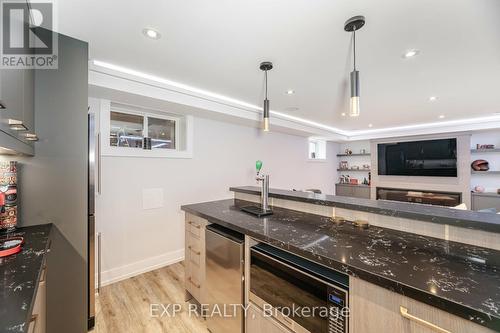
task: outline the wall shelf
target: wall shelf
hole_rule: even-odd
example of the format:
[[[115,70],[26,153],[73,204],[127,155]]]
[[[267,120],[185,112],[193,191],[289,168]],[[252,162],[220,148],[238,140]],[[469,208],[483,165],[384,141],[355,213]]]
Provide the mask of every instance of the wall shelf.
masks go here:
[[[337,171],[354,172],[369,172],[372,170],[370,169],[337,169]]]
[[[472,174],[500,174],[500,171],[476,171],[472,170],[472,172],[471,170]]]
[[[493,152],[500,153],[500,149],[498,148],[494,148],[496,149],[471,149],[471,153],[488,153]]]
[[[360,184],[354,185],[356,184],[342,183],[336,183],[336,185],[341,186],[358,187],[362,187],[369,188],[370,186],[371,185]]]
[[[368,153],[354,153],[352,154],[339,154],[335,155],[338,157],[342,157],[359,156],[369,156],[372,154]]]

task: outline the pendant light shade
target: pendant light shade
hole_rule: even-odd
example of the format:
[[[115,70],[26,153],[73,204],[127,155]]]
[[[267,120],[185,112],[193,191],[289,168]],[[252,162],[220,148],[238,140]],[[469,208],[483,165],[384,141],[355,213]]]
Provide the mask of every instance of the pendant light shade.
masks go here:
[[[364,26],[365,22],[364,16],[355,16],[346,21],[344,27],[345,31],[353,33],[353,70],[350,74],[350,110],[349,115],[352,117],[358,117],[360,114],[360,87],[359,72],[356,68],[356,31],[360,29]]]
[[[350,104],[350,110],[349,115],[352,117],[356,117],[360,115],[359,94],[359,71],[355,70],[350,73],[350,89],[351,93]]]
[[[270,62],[262,62],[259,68],[263,71],[265,72],[265,97],[263,105],[263,129],[266,133],[267,132],[269,131],[270,123],[269,119],[270,113],[270,105],[267,94],[267,89],[268,83],[267,76],[267,72],[273,68],[273,64]]]

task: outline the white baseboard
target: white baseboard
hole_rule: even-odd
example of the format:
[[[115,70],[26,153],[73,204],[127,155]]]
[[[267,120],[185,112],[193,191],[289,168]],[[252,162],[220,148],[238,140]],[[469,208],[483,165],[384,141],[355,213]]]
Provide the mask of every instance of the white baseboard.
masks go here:
[[[101,272],[101,286],[105,286],[137,275],[179,262],[184,260],[184,249],[181,249],[139,261],[105,271]]]

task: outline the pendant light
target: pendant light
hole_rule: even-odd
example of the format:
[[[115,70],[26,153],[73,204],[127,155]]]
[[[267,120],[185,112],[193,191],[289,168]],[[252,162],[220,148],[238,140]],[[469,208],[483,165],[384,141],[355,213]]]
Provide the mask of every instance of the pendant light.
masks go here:
[[[350,110],[349,115],[352,117],[358,117],[360,114],[360,106],[359,101],[360,91],[359,72],[356,68],[356,31],[360,29],[364,26],[365,22],[364,16],[355,16],[346,21],[344,25],[344,30],[353,33],[353,70],[350,74],[350,88],[351,92],[350,103]]]
[[[259,69],[265,72],[265,98],[263,106],[263,130],[266,132],[270,131],[269,130],[269,113],[270,109],[269,102],[267,94],[268,87],[267,72],[273,68],[273,64],[270,62],[262,62],[260,65]]]

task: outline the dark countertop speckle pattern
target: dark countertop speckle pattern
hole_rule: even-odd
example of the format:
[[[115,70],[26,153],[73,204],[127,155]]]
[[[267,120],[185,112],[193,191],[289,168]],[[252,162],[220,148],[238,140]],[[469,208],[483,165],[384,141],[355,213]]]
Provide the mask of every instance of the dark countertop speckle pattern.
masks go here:
[[[240,211],[239,207],[253,203],[234,199],[223,200],[182,206],[182,210],[229,228],[347,274],[354,276],[485,326],[500,331],[500,251],[493,250],[379,227],[371,226],[367,229],[362,229],[349,223],[338,225],[330,218],[318,215],[274,207],[274,214],[265,218],[258,218]]]
[[[42,268],[49,245],[49,236],[52,225],[48,224],[19,228],[8,234],[0,234],[0,238],[19,236],[24,237],[25,242],[21,252],[7,257],[0,258],[0,332],[26,332],[28,328],[28,324],[32,311]]]
[[[491,213],[479,212],[460,210],[445,207],[411,203],[381,200],[374,200],[332,195],[320,194],[305,192],[274,189],[269,189],[269,196],[289,200],[348,209],[388,216],[404,218],[442,224],[446,224],[458,227],[500,233],[500,215]],[[243,186],[241,187],[231,187],[229,191],[258,195],[260,194],[260,188],[255,186]]]

